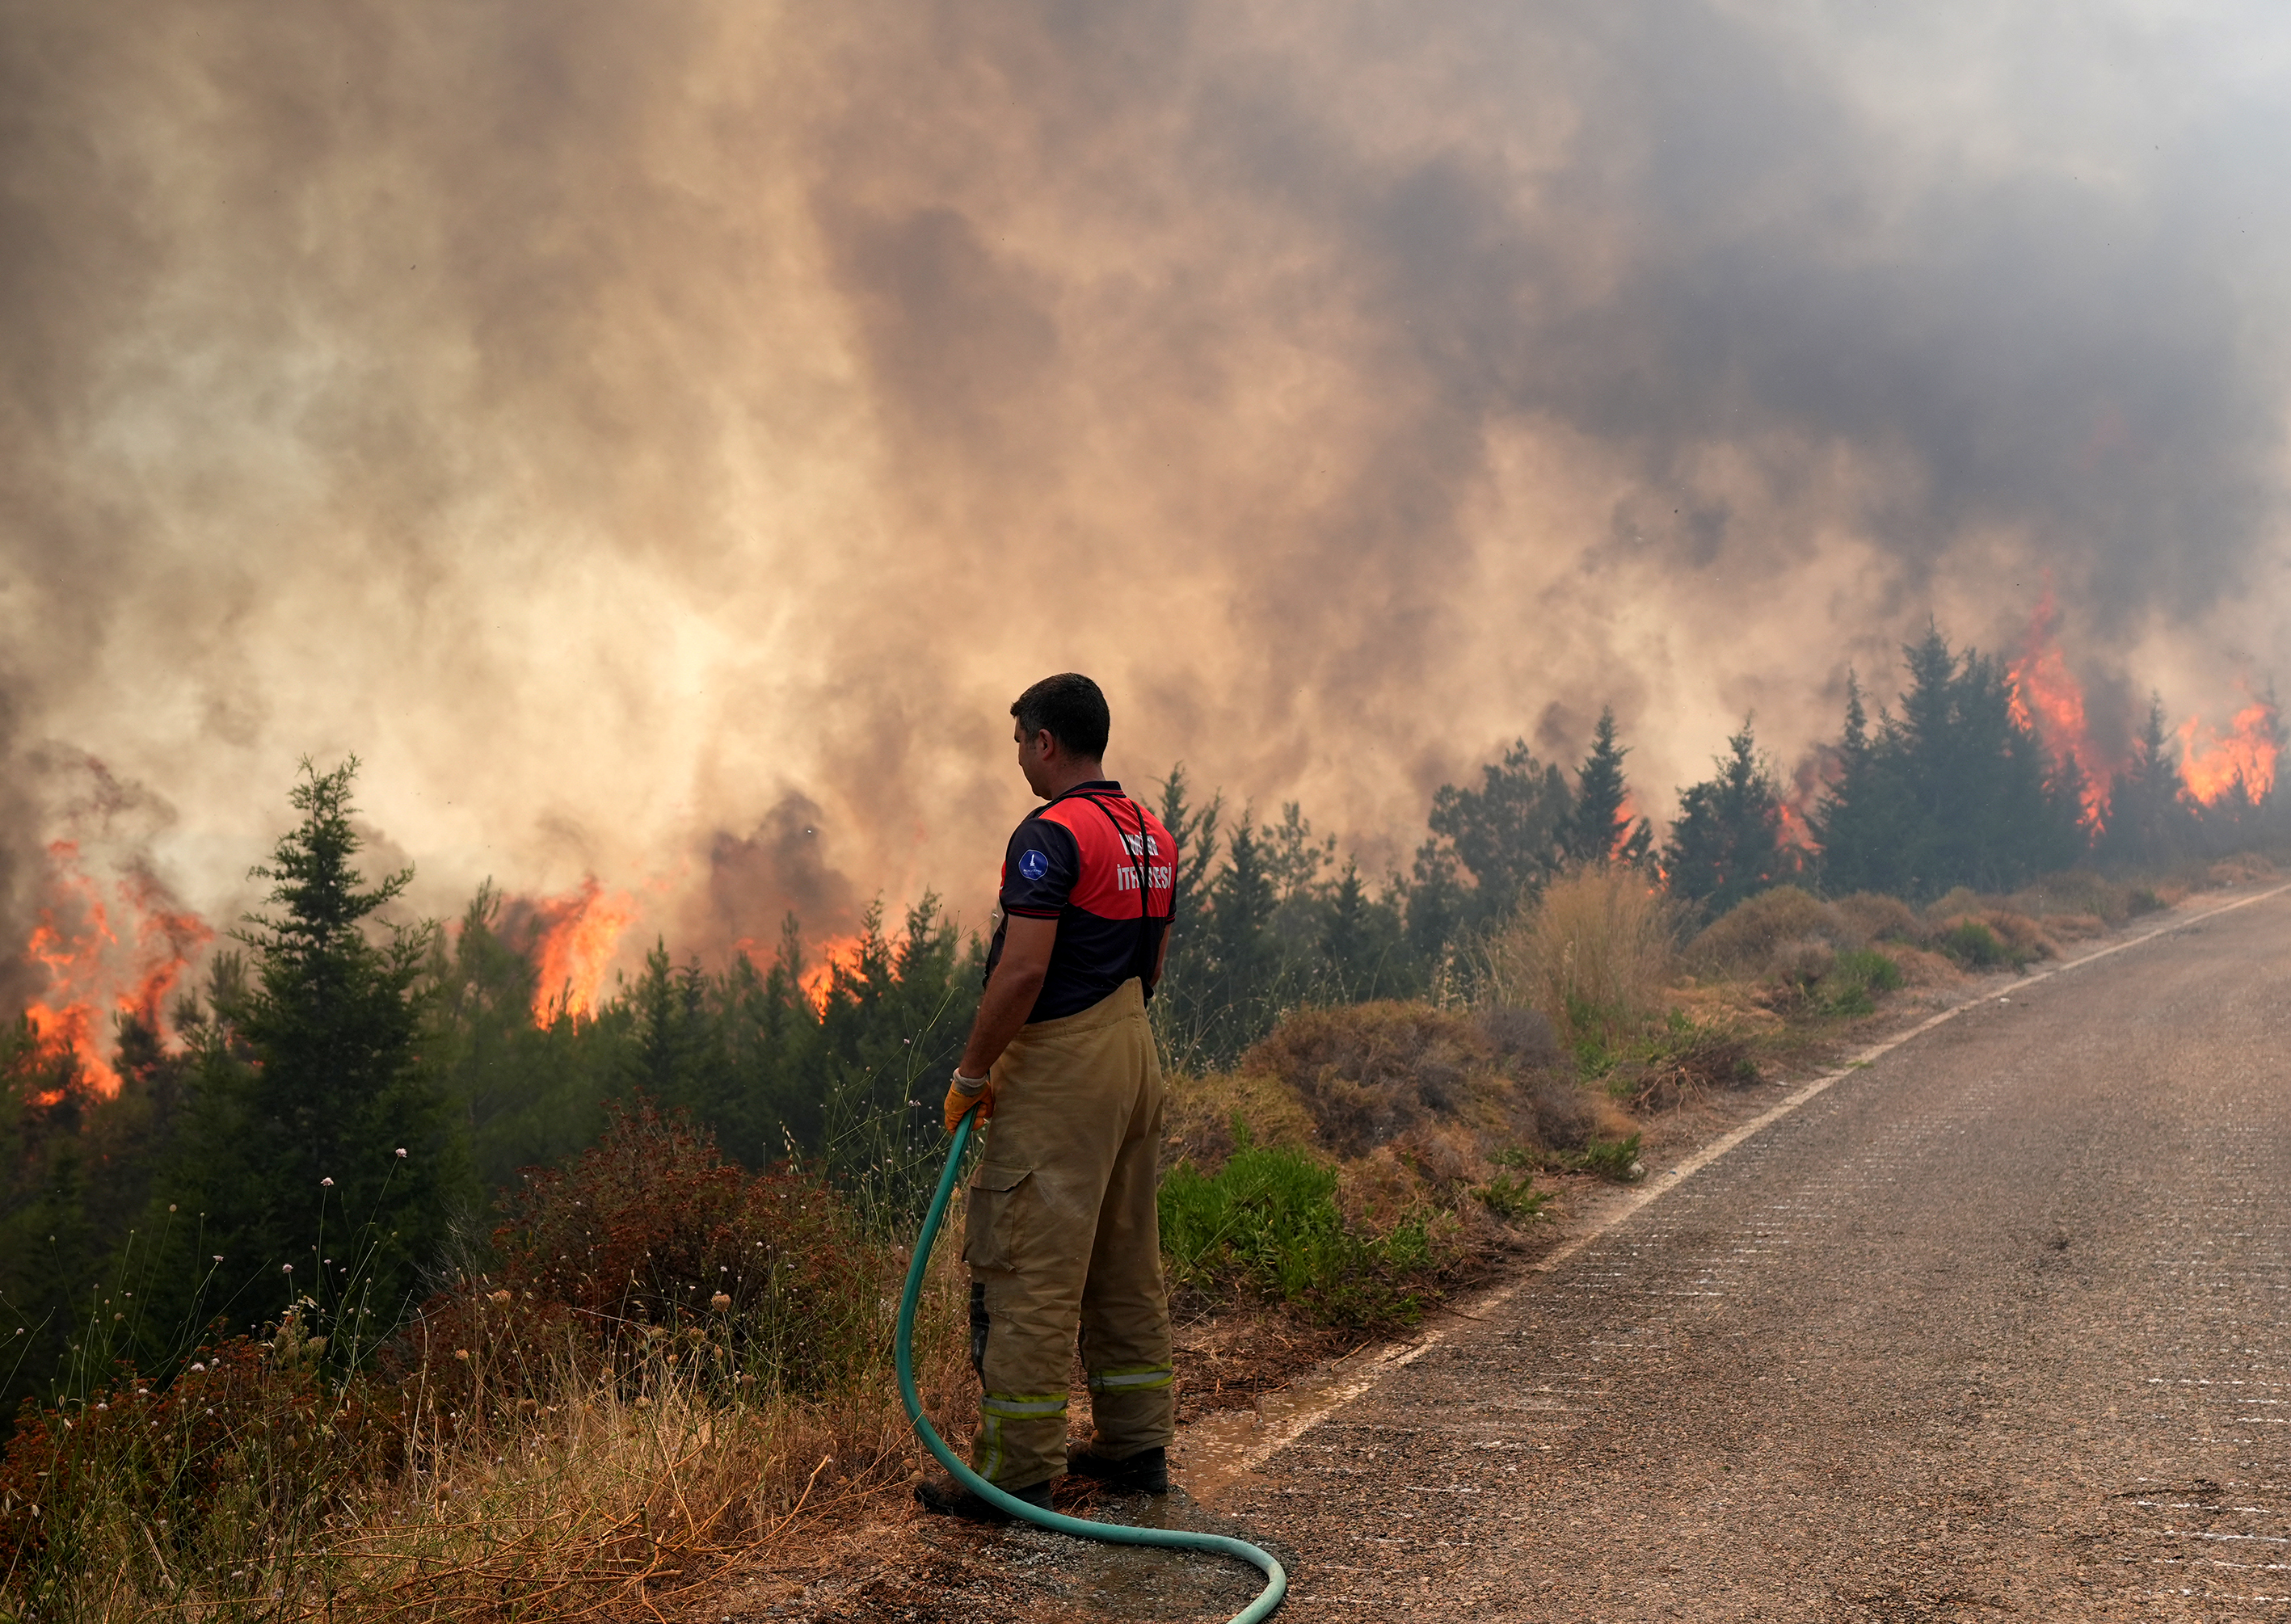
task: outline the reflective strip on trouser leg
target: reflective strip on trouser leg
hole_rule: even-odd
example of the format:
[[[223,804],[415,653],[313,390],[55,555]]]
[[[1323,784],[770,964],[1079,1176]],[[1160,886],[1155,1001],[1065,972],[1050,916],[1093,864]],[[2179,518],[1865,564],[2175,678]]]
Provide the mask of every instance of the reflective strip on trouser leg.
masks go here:
[[[1089,1372],[1087,1385],[1093,1395],[1148,1390],[1170,1387],[1174,1379],[1174,1368],[1166,1364],[1128,1367]]]
[[[1055,1420],[1059,1436],[1063,1437],[1068,1399],[1065,1395],[1009,1395],[987,1392],[981,1401],[981,1430],[975,1469],[990,1482],[996,1482],[1008,1459],[1004,1428],[1006,1423]]]

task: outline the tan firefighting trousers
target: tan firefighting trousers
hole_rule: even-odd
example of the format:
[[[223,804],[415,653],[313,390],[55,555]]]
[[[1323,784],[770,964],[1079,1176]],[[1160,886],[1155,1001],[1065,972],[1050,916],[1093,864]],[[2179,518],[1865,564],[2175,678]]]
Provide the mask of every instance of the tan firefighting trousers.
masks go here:
[[[969,1186],[964,1256],[971,1270],[971,1356],[985,1390],[971,1463],[981,1476],[1007,1488],[1030,1487],[1065,1471],[1070,1360],[1079,1331],[1094,1415],[1093,1452],[1115,1460],[1172,1441],[1175,1433],[1171,1340],[1158,1241],[1156,1192],[1164,1092],[1139,982],[1132,978],[1087,1011],[1026,1025],[993,1069],[994,1105],[983,1154]]]

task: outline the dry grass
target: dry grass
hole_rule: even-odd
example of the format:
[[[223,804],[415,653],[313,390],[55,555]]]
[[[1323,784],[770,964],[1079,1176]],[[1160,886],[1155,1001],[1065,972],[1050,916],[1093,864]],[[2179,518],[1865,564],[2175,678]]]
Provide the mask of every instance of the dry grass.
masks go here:
[[[1496,938],[1488,951],[1488,984],[1498,1003],[1538,1010],[1570,1041],[1636,1025],[1658,1014],[1676,966],[1676,915],[1672,904],[1640,871],[1625,865],[1594,865],[1566,873],[1550,882]]]
[[[1168,1077],[1165,1112],[1165,1164],[1188,1156],[1199,1163],[1218,1166],[1235,1149],[1234,1125],[1239,1122],[1255,1145],[1300,1146],[1313,1143],[1315,1129],[1312,1114],[1298,1094],[1273,1072],[1259,1068],[1199,1074],[1172,1073]]]
[[[1753,977],[1789,972],[1789,967],[1814,950],[1827,955],[1840,948],[1862,945],[1867,939],[1841,910],[1792,885],[1773,888],[1742,901],[1696,936],[1686,950],[1686,961],[1701,972]]]
[[[4,1616],[96,1621],[251,1617],[389,1621],[662,1618],[687,1593],[906,1483],[919,1453],[898,1402],[888,1355],[888,1303],[881,1356],[824,1398],[727,1396],[705,1339],[666,1336],[605,1370],[585,1347],[552,1359],[485,1347],[438,1351],[439,1382],[409,1381],[388,1473],[333,1487],[329,1510],[285,1537],[216,1526],[188,1552],[165,1526],[122,1501],[76,1507],[72,1569],[36,1599],[0,1590]],[[919,1318],[916,1362],[926,1403],[936,1416],[959,1412],[970,1391],[956,1247],[941,1245]],[[288,1483],[296,1463],[272,1450],[254,1498],[326,1486]]]
[[[2263,882],[2277,877],[2279,871],[2273,863],[2256,853],[2239,853],[2220,859],[2208,865],[2205,878],[2212,887],[2227,888]]]
[[[865,1372],[835,1399],[725,1403],[712,1395],[700,1366],[657,1350],[615,1379],[577,1383],[549,1403],[485,1409],[486,1422],[458,1435],[442,1430],[433,1412],[411,1459],[414,1469],[366,1501],[330,1535],[328,1599],[339,1617],[440,1620],[543,1614],[559,1618],[635,1616],[722,1569],[766,1551],[805,1518],[840,1511],[906,1481],[914,1449],[888,1365]],[[939,1268],[918,1356],[933,1410],[951,1412],[965,1384],[952,1271]]]

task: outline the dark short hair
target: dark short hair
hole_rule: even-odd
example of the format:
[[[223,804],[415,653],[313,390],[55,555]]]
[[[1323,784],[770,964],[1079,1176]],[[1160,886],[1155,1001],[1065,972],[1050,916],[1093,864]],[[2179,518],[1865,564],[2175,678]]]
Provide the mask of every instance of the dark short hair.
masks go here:
[[[1078,673],[1068,672],[1048,677],[1030,686],[1011,706],[1011,712],[1028,737],[1048,730],[1066,752],[1087,760],[1103,758],[1110,731],[1110,712],[1101,689],[1092,679]]]

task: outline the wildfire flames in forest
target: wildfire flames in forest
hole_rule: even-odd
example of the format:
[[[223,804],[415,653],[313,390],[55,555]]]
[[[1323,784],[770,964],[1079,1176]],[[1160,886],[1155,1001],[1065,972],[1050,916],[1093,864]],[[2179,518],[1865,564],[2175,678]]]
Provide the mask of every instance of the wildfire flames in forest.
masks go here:
[[[146,872],[133,871],[106,888],[85,871],[77,843],[60,840],[49,845],[47,894],[26,950],[26,960],[44,968],[49,984],[45,994],[25,1011],[44,1062],[73,1057],[81,1085],[107,1098],[117,1095],[122,1081],[103,1052],[109,1035],[105,1015],[129,1016],[159,1034],[164,1001],[213,930],[195,914],[174,905],[163,887]],[[115,908],[126,927],[125,943],[113,923]],[[52,1090],[41,1103],[56,1104],[61,1095]]]
[[[2119,765],[2095,746],[2088,726],[2084,690],[2066,663],[2057,635],[2057,605],[2048,593],[2033,615],[2023,655],[2008,668],[2014,720],[2035,731],[2057,765],[2074,760],[2084,781],[2083,800],[2087,824],[2098,828]],[[2189,800],[2205,807],[2215,807],[2240,782],[2249,799],[2258,801],[2271,789],[2280,736],[2277,709],[2271,699],[2254,699],[2236,715],[2223,736],[2199,716],[2191,718],[2177,729],[2182,777]]]
[[[2115,768],[2094,746],[2090,732],[2083,688],[2069,667],[2057,636],[2058,608],[2054,598],[2047,591],[2032,617],[2022,656],[2008,668],[2014,720],[2036,732],[2058,768],[2073,761],[2080,776],[2085,824],[2097,829],[2108,800]]]
[[[588,876],[575,892],[535,904],[535,935],[533,953],[537,973],[533,1010],[535,1025],[546,1028],[560,1017],[578,1020],[594,1018],[602,996],[604,981],[623,934],[638,917],[635,903],[627,894],[607,891],[593,876]]]
[[[2200,718],[2191,718],[2177,730],[2182,755],[2182,776],[2191,798],[2207,806],[2216,805],[2240,784],[2247,798],[2256,802],[2271,791],[2280,734],[2277,707],[2271,699],[2254,699],[2236,714],[2226,735],[2220,735]]]
[[[1809,854],[1818,853],[1821,847],[1813,833],[1813,821],[1827,781],[1823,772],[1828,764],[1821,752],[1801,759],[1781,796],[1778,808],[1780,818],[1779,840],[1783,847]]]
[[[859,974],[864,945],[864,937],[852,936],[830,939],[821,946],[818,964],[801,972],[798,978],[802,992],[816,1009],[824,1012],[834,986],[838,970],[848,977]]]
[[[117,1095],[122,1081],[110,1058],[116,1023],[129,1017],[163,1038],[163,1004],[215,932],[197,914],[179,905],[139,857],[112,866],[69,838],[49,845],[44,894],[23,958],[44,973],[45,985],[26,1010],[36,1065],[57,1082],[38,1096],[53,1105],[71,1085],[107,1098]],[[606,983],[624,937],[640,912],[633,896],[607,888],[591,874],[571,892],[526,904],[536,982],[530,1012],[536,1026],[594,1019],[607,997]],[[2038,737],[2056,768],[2073,764],[2081,776],[2085,821],[2096,834],[2108,812],[2112,787],[2133,757],[2126,746],[2095,743],[2082,687],[2062,647],[2058,606],[2048,592],[2031,617],[2021,655],[2006,667],[2014,719]],[[2214,808],[2241,796],[2254,804],[2271,794],[2283,735],[2277,703],[2247,692],[2247,701],[2222,730],[2199,715],[2189,717],[2169,741],[2189,804]],[[1819,746],[1803,758],[1780,796],[1781,839],[1786,847],[1817,854],[1813,816],[1835,771],[1835,752]],[[828,939],[797,978],[804,998],[824,1013],[840,982],[863,975],[868,938],[852,934]],[[1625,801],[1618,846],[1637,814],[1636,801]]]

